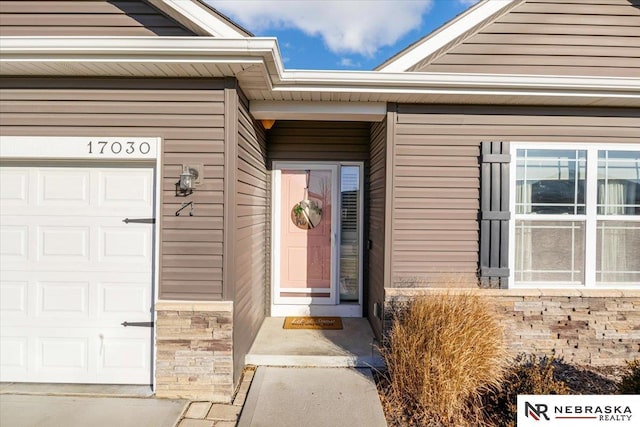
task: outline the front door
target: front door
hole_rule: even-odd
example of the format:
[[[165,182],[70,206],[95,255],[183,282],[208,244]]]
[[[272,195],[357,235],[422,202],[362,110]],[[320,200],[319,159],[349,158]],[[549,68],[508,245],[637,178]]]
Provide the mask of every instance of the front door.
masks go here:
[[[349,206],[343,206],[342,199],[351,195],[354,191],[341,191],[341,171],[345,168],[339,164],[277,163],[274,168],[273,193],[274,197],[273,214],[273,296],[272,315],[361,315],[357,286],[347,304],[345,294],[341,269],[342,248],[341,239],[343,232],[341,226],[346,209],[353,209]],[[349,260],[345,259],[345,269],[350,267]],[[349,166],[360,171],[359,166]],[[354,254],[361,252],[355,249]]]

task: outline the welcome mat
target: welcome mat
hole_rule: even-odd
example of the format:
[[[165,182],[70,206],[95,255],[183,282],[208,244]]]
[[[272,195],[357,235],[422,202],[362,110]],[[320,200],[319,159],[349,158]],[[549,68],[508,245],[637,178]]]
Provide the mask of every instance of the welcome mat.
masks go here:
[[[283,325],[283,329],[304,329],[327,330],[336,330],[343,329],[342,322],[340,317],[326,317],[312,316],[310,317],[286,317]]]

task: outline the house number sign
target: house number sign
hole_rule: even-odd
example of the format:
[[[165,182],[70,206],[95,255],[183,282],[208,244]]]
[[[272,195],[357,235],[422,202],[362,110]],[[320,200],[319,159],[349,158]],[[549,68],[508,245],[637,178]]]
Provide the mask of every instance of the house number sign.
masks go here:
[[[151,150],[151,146],[149,142],[145,141],[140,142],[132,141],[123,141],[123,142],[111,140],[99,140],[95,141],[91,140],[87,145],[89,154],[97,154],[101,155],[110,154],[118,155],[121,154],[129,156],[138,154],[147,155]]]
[[[93,159],[108,160],[112,159],[135,160],[156,159],[161,138],[153,137],[146,138],[138,137],[44,137],[7,136],[0,138],[0,155],[4,158],[34,158],[67,159]]]

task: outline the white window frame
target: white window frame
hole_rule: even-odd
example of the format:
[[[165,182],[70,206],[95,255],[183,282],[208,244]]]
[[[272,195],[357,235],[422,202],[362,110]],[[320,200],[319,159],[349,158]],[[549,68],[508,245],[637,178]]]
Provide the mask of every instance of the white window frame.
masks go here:
[[[625,221],[640,221],[640,216],[616,215],[597,215],[597,189],[598,151],[640,151],[640,144],[577,143],[566,143],[512,142],[509,147],[512,154],[510,165],[509,209],[512,215],[509,224],[509,257],[510,275],[509,279],[510,287],[516,288],[593,289],[640,289],[640,284],[596,284],[597,221],[601,219]],[[587,152],[586,166],[585,215],[573,215],[561,214],[551,215],[521,214],[516,216],[516,189],[517,153],[518,149],[582,150]],[[584,244],[585,248],[584,265],[585,280],[583,284],[569,284],[565,283],[555,284],[548,282],[535,282],[519,283],[515,281],[516,237],[516,219],[521,220],[533,219],[539,221],[585,221],[585,233]]]

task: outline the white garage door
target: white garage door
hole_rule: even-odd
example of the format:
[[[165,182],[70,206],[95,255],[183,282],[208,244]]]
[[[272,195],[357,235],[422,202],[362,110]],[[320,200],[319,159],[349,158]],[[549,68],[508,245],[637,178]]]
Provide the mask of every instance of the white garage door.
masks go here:
[[[152,316],[153,223],[123,223],[124,218],[152,218],[154,199],[154,169],[149,167],[82,167],[42,164],[26,166],[17,165],[0,167],[0,300],[1,314],[0,381],[137,384],[151,384]],[[146,327],[122,327],[124,321],[145,323]]]

